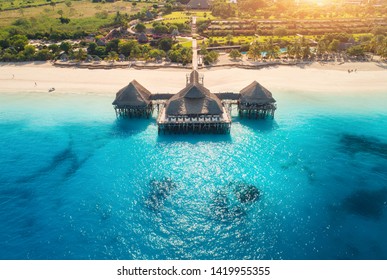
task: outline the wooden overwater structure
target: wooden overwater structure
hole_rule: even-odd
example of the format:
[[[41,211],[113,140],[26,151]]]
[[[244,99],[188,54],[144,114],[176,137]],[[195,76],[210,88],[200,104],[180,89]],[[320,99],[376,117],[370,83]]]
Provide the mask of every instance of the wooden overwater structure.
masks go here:
[[[160,112],[157,121],[159,132],[180,133],[184,132],[203,133],[229,133],[231,126],[231,118],[229,114],[226,110],[221,101],[216,95],[212,93],[199,82],[199,73],[195,70],[191,72],[189,82],[185,88],[172,97],[165,103],[165,107]]]
[[[156,107],[158,114],[157,121],[159,133],[217,133],[222,134],[229,133],[231,128],[231,110],[233,105],[237,105],[238,111],[240,117],[246,116],[250,118],[265,118],[269,117],[273,118],[276,107],[275,100],[270,92],[265,88],[255,81],[243,89],[239,93],[229,92],[213,94],[203,84],[203,77],[195,70],[187,76],[186,85],[183,89],[176,94],[162,93],[152,94],[140,84],[134,80],[128,85],[117,92],[116,97],[113,103],[117,117],[150,117]]]
[[[272,96],[271,92],[258,83],[255,81],[240,91],[240,96],[238,102],[238,111],[240,117],[246,116],[256,118],[265,118],[269,117],[274,118],[274,113],[276,109],[276,101]]]
[[[151,93],[145,88],[135,80],[134,80],[126,86],[117,92],[116,97],[113,103],[116,114],[116,116],[125,117],[145,117],[149,118],[153,112],[153,108],[152,103],[150,99]]]

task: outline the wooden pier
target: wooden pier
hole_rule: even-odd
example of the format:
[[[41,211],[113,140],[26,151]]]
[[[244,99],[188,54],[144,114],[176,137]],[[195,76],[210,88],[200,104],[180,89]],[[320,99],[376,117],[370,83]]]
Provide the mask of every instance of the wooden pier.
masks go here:
[[[237,105],[240,117],[247,116],[257,118],[266,118],[269,116],[274,117],[274,112],[276,109],[275,101],[270,92],[265,88],[255,81],[243,89],[238,93],[230,92],[226,92],[214,94],[204,87],[204,77],[199,75],[197,68],[198,63],[197,50],[197,42],[194,38],[192,41],[192,72],[186,76],[186,87],[176,94],[164,93],[152,94],[135,80],[134,80],[116,94],[116,98],[113,103],[117,117],[150,117],[156,108],[158,114],[157,121],[159,133],[217,133],[222,134],[229,133],[231,128],[231,113],[233,105]],[[192,34],[196,33],[196,17],[192,17]]]

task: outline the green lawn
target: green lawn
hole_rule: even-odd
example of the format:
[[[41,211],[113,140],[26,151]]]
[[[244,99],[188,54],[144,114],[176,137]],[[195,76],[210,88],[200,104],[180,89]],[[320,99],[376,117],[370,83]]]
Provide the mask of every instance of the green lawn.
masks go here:
[[[91,0],[82,0],[78,1],[71,1],[70,7],[64,3],[59,3],[54,6],[47,5],[43,6],[18,9],[16,10],[4,10],[0,12],[0,29],[12,26],[18,28],[22,31],[30,34],[38,32],[50,32],[53,30],[59,30],[62,32],[71,32],[82,31],[94,33],[102,26],[112,22],[113,17],[119,12],[122,14],[131,14],[139,12],[143,7],[150,6],[150,3],[138,3],[135,8],[128,2],[119,1],[112,3],[92,3]],[[59,20],[60,14],[70,19],[70,24],[61,24]],[[2,4],[6,2],[4,0],[0,0]]]
[[[179,44],[180,44],[185,47],[191,48],[192,46],[192,41],[188,39],[182,38],[178,38],[178,40]]]
[[[165,15],[162,17],[164,18],[163,22],[168,23],[174,24],[175,23],[183,23],[191,19],[192,16],[196,16],[197,20],[202,20],[209,19],[213,20],[217,18],[213,16],[212,15],[210,11],[190,11],[188,12],[172,12],[171,14]]]

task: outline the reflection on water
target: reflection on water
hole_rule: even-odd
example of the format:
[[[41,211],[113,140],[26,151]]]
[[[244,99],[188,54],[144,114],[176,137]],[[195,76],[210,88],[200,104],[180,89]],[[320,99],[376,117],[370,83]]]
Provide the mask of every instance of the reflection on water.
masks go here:
[[[177,189],[177,184],[170,178],[164,178],[160,180],[157,180],[154,179],[149,182],[149,184],[151,188],[148,198],[145,203],[148,207],[154,210],[160,210],[163,208],[165,200],[173,194],[171,193]]]
[[[23,97],[6,106],[0,120],[0,253],[2,259],[267,259],[322,259],[387,258],[387,247],[383,240],[387,227],[386,202],[387,198],[386,151],[386,137],[387,117],[371,114],[366,118],[345,111],[341,116],[327,107],[323,114],[301,98],[293,103],[282,102],[281,110],[274,120],[253,120],[234,118],[230,135],[158,135],[155,119],[116,119],[109,99],[93,99],[94,105],[87,107],[90,98],[76,97],[79,107],[71,108],[75,98],[59,97],[48,107],[30,106]]]

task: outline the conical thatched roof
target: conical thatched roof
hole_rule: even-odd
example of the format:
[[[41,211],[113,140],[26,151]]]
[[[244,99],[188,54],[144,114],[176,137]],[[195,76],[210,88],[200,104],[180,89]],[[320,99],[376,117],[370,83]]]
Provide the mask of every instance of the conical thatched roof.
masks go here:
[[[271,92],[255,81],[240,91],[240,102],[244,103],[261,104],[273,103],[277,101],[272,97],[272,96]]]
[[[168,100],[166,104],[166,114],[169,115],[220,115],[223,111],[223,107],[219,98],[198,82],[199,75],[197,71],[193,71],[190,76],[190,83],[183,89],[178,93]]]
[[[116,95],[116,99],[114,100],[113,105],[124,106],[131,106],[138,107],[145,106],[149,105],[150,101],[150,97],[151,93],[145,88],[135,80],[131,81],[127,86],[118,91]]]

